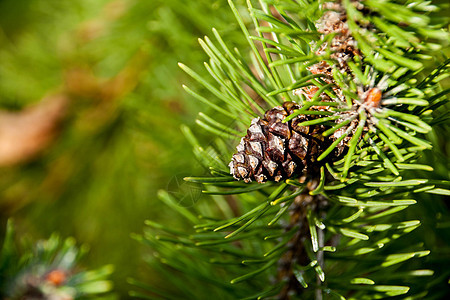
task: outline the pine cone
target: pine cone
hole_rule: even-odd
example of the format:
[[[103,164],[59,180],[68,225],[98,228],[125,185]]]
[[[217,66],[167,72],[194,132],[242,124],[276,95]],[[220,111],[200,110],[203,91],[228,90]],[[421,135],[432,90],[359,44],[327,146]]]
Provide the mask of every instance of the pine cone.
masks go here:
[[[232,159],[229,165],[231,174],[237,179],[242,179],[246,182],[256,181],[262,183],[268,180],[280,181],[313,169],[317,166],[317,157],[332,144],[333,138],[325,138],[322,134],[327,128],[322,125],[298,126],[298,124],[319,117],[315,115],[300,115],[285,123],[281,122],[296,109],[300,109],[299,105],[293,102],[284,102],[282,106],[278,106],[267,111],[263,119],[257,118],[253,119],[245,137],[242,138],[240,143],[237,147],[237,153],[233,155]],[[335,154],[330,156],[335,157],[342,152],[344,145],[340,145]]]

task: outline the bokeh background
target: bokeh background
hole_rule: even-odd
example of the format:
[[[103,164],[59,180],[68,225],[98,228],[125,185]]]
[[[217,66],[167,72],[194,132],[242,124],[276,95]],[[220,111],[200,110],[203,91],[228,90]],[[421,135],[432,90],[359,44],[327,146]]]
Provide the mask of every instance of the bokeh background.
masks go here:
[[[114,264],[116,271],[112,277],[117,295],[124,299],[131,287],[125,282],[128,277],[153,279],[158,277],[145,268],[141,246],[129,236],[134,232],[140,233],[145,219],[170,222],[174,215],[159,203],[156,196],[159,189],[176,191],[185,175],[201,175],[204,171],[196,161],[189,145],[180,129],[182,123],[195,128],[195,115],[204,107],[186,94],[180,85],[192,82],[177,66],[177,62],[183,62],[199,70],[206,58],[196,39],[210,33],[213,26],[219,30],[224,38],[238,45],[243,42],[226,1],[140,0],[82,0],[72,1],[50,0],[0,0],[0,237],[4,232],[6,220],[13,217],[19,236],[28,236],[33,240],[47,237],[55,231],[64,237],[73,236],[80,243],[90,245],[90,252],[82,262],[84,268],[96,268],[106,264]],[[198,198],[187,197],[185,206]]]

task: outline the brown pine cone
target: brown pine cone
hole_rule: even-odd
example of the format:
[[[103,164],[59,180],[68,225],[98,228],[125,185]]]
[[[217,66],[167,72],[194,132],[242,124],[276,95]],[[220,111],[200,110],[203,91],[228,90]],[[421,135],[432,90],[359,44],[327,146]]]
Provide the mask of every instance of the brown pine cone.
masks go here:
[[[323,151],[329,147],[333,140],[332,138],[325,138],[322,134],[327,128],[322,125],[298,126],[298,124],[319,117],[315,115],[300,115],[285,123],[281,122],[297,109],[301,109],[299,105],[293,102],[284,102],[282,106],[278,106],[267,111],[263,119],[257,118],[253,119],[245,137],[242,138],[240,143],[237,147],[237,153],[233,155],[232,159],[229,165],[231,174],[237,179],[242,179],[246,182],[250,182],[255,179],[259,184],[268,181],[279,181],[302,173],[317,166],[317,158]]]

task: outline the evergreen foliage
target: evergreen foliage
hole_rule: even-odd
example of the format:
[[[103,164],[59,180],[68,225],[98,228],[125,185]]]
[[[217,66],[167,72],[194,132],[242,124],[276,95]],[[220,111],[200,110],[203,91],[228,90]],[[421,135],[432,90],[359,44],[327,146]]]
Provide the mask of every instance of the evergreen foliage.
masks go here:
[[[108,265],[96,270],[86,271],[79,271],[77,264],[80,259],[87,251],[86,247],[77,248],[73,238],[62,239],[56,235],[52,235],[49,239],[31,243],[22,239],[20,245],[17,243],[12,221],[10,220],[7,225],[5,239],[0,254],[0,296],[4,299],[90,299],[111,299],[104,295],[112,289],[112,283],[106,279],[112,272],[112,266]]]
[[[288,299],[379,299],[446,299],[449,293],[450,221],[448,210],[448,116],[449,68],[448,1],[400,0],[341,0],[337,1],[289,0],[210,1],[153,0],[149,1],[119,0],[88,1],[4,0],[0,2],[0,220],[0,231],[0,299],[37,298],[53,299],[122,298],[132,288],[131,296],[153,299]],[[238,181],[230,175],[229,163],[255,117],[264,120],[264,113],[290,100],[302,106],[285,120],[290,125],[301,118],[303,127],[320,128],[320,134],[313,137],[327,145],[309,157],[311,163],[286,180],[261,184]],[[144,218],[148,218],[143,235],[133,235],[150,254],[141,265],[139,247],[128,235],[140,229]],[[74,236],[83,246],[76,246],[73,238],[63,239],[54,234],[48,240],[24,239],[20,235],[47,236],[57,229],[62,236]],[[11,215],[16,220],[17,234],[12,231]],[[178,181],[181,174],[189,176],[183,184]],[[97,269],[101,265],[115,263],[114,274],[110,265]],[[85,243],[93,247],[87,257]],[[208,56],[204,69],[198,66]],[[209,34],[200,40],[199,48],[196,37]],[[108,293],[114,281],[115,293]],[[201,111],[194,122],[192,115]]]
[[[161,288],[158,283],[147,284],[135,279],[129,281],[143,290],[131,293],[142,298],[183,299],[378,299],[390,297],[414,299],[440,299],[449,293],[448,280],[450,273],[444,265],[449,264],[448,211],[441,198],[450,194],[447,171],[433,175],[433,155],[445,156],[440,149],[446,141],[439,136],[448,120],[446,95],[450,92],[441,85],[450,72],[445,47],[448,43],[447,19],[440,17],[439,10],[445,5],[434,5],[429,1],[337,1],[359,53],[347,61],[348,69],[342,67],[330,45],[337,34],[319,31],[317,25],[326,10],[323,1],[247,1],[248,13],[230,0],[229,4],[248,43],[247,48],[232,48],[215,28],[212,37],[204,37],[199,43],[210,58],[205,67],[210,76],[205,77],[183,64],[179,66],[205,89],[200,92],[185,86],[187,92],[210,108],[211,114],[200,113],[196,123],[211,134],[211,143],[202,146],[188,127],[182,128],[199,162],[210,169],[211,177],[186,177],[187,182],[202,184],[203,193],[211,196],[188,208],[180,206],[177,197],[162,190],[159,194],[161,201],[192,224],[192,230],[179,229],[172,225],[147,221],[144,234],[135,238],[151,247],[153,255],[147,259],[150,266],[161,274],[160,280],[169,288]],[[234,150],[253,118],[262,117],[265,111],[285,101],[295,101],[303,106],[284,121],[302,114],[318,116],[302,125],[319,125],[328,127],[323,136],[330,135],[343,128],[342,136],[319,156],[317,170],[309,169],[305,175],[278,182],[244,184],[230,176],[227,165]],[[336,162],[324,159],[344,139],[347,145],[345,155]],[[311,67],[324,61],[332,67],[329,74],[311,72]],[[297,91],[307,87],[315,89],[311,97]],[[331,100],[324,102],[322,94]]]

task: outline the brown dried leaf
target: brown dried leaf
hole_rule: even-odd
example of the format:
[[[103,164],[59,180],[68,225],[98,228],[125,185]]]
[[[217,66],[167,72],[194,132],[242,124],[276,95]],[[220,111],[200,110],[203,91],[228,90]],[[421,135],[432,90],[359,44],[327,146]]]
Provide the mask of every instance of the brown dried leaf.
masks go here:
[[[68,98],[63,95],[54,95],[45,98],[39,103],[33,106],[26,108],[21,111],[17,112],[0,111],[0,167],[9,166],[27,161],[34,157],[47,147],[56,136],[61,122],[67,111]]]

